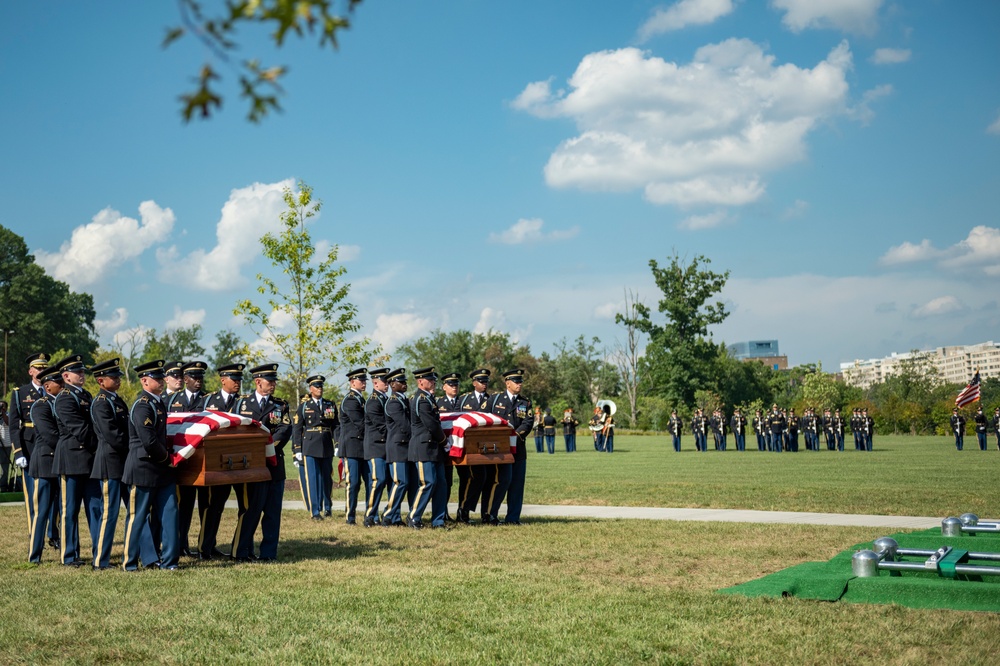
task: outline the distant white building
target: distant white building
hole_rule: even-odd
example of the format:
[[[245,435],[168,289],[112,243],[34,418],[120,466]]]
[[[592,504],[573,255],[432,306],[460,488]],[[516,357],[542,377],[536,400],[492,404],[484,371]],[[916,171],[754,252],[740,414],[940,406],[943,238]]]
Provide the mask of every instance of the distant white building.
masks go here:
[[[849,385],[867,388],[899,373],[903,362],[916,356],[926,356],[937,370],[940,382],[966,384],[978,368],[981,378],[1000,377],[1000,344],[989,341],[973,345],[941,347],[935,349],[915,352],[895,353],[883,358],[853,361],[839,364],[845,382]]]

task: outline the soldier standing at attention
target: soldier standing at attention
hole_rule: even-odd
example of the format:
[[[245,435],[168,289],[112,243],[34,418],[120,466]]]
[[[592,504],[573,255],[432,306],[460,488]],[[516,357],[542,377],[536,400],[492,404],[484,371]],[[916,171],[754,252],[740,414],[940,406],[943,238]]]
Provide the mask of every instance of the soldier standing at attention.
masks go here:
[[[752,424],[755,434],[759,451],[767,451],[767,440],[765,432],[766,424],[762,412],[759,408],[755,413]]]
[[[29,562],[39,564],[44,546],[46,527],[52,514],[51,508],[57,487],[58,477],[52,470],[53,459],[59,436],[59,431],[53,408],[54,398],[63,388],[63,378],[57,366],[37,368],[31,379],[41,382],[37,398],[32,400],[29,413],[24,415],[32,425],[33,437],[26,478],[31,478],[32,498],[32,521],[29,531]]]
[[[950,420],[951,429],[955,437],[955,446],[958,451],[962,451],[963,449],[966,420],[964,416],[960,414],[957,407],[953,409],[953,413]]]
[[[325,379],[324,375],[314,375],[307,378],[308,394],[300,402],[293,420],[292,443],[293,456],[300,471],[300,480],[305,506],[314,521],[323,521],[323,504],[327,491],[328,478],[332,478],[333,446],[333,430],[339,422],[335,404],[323,398]]]
[[[387,374],[387,379],[392,392],[385,404],[386,435],[386,462],[390,476],[393,482],[387,501],[387,509],[381,517],[381,524],[386,527],[405,525],[401,517],[401,508],[403,496],[408,493],[409,475],[407,468],[411,427],[410,403],[405,394],[407,387],[406,372],[404,368],[399,368]]]
[[[681,448],[681,440],[683,425],[675,409],[671,413],[668,426],[672,439],[673,448],[675,452],[680,452]]]
[[[856,407],[852,410],[852,415],[850,421],[850,425],[856,451],[857,450],[861,450],[862,446],[861,444],[860,427],[860,409]]]
[[[461,399],[459,392],[460,375],[456,373],[449,373],[442,378],[444,395],[436,400],[439,413],[457,412],[461,410]],[[452,491],[455,466],[450,456],[445,454],[446,506],[450,501]],[[455,522],[446,510],[445,517],[446,522]]]
[[[544,449],[544,430],[543,417],[540,406],[536,406],[534,414],[534,439],[537,453],[543,453]]]
[[[228,556],[216,547],[219,527],[226,503],[231,493],[233,486],[229,484],[207,486],[207,508],[202,508],[200,519],[201,527],[198,544],[198,557],[204,561]],[[230,413],[236,413],[245,365],[241,363],[235,363],[217,368],[221,386],[220,390],[205,396],[201,409],[205,411],[218,411]]]
[[[130,488],[125,531],[125,557],[123,568],[127,571],[135,571],[138,567],[143,526],[149,524],[159,525],[161,538],[158,568],[172,570],[178,569],[179,551],[177,521],[176,471],[172,463],[171,447],[167,443],[167,413],[160,398],[164,385],[163,360],[156,360],[136,366],[135,370],[143,390],[131,407],[129,415],[129,449],[122,480]],[[145,568],[156,568],[158,563],[142,561]]]
[[[184,365],[182,361],[172,361],[164,363],[164,377],[165,389],[160,399],[166,404],[171,396],[181,391],[184,385],[182,374]]]
[[[437,377],[432,366],[414,371],[418,390],[411,399],[411,436],[408,460],[416,464],[419,485],[415,501],[408,520],[408,526],[417,529],[423,528],[422,515],[427,505],[431,502],[432,528],[444,528],[447,498],[444,476],[445,472],[444,447],[446,442],[434,393]]]
[[[787,445],[786,450],[793,452],[798,452],[799,447],[798,438],[798,434],[800,426],[800,420],[796,415],[794,409],[790,409],[786,422],[786,439]]]
[[[53,471],[59,475],[62,498],[62,564],[79,566],[84,562],[80,559],[79,538],[79,516],[81,505],[85,506],[85,512],[92,540],[92,549],[96,557],[99,522],[96,516],[101,503],[99,484],[90,478],[97,444],[90,418],[91,394],[82,388],[85,380],[85,367],[80,355],[72,355],[58,363],[66,388],[55,397],[55,413],[59,424],[60,438],[54,456]]]
[[[45,353],[35,353],[25,359],[31,381],[12,391],[9,418],[13,463],[22,471],[24,498],[29,534],[34,522],[35,508],[33,503],[34,493],[34,482],[30,472],[25,471],[29,465],[35,437],[34,425],[30,415],[32,404],[42,397],[44,390],[38,375],[41,369],[45,369],[50,359]],[[51,514],[44,519],[49,523],[49,545],[59,549],[58,527],[54,524],[58,518],[59,494],[59,484],[51,484],[50,493],[52,500]]]
[[[992,425],[997,441],[998,450],[1000,450],[1000,407],[996,407],[995,410],[992,422]]]
[[[731,425],[735,440],[736,449],[739,451],[745,451],[745,431],[747,423],[745,416],[743,416],[740,409],[736,408],[731,420]]]
[[[383,492],[387,486],[389,478],[386,459],[387,428],[385,414],[385,405],[388,399],[388,389],[387,378],[390,368],[380,368],[371,371],[373,390],[365,404],[365,421],[364,450],[371,480],[371,488],[368,496],[364,522],[364,527],[370,527],[380,523],[380,505]]]
[[[974,415],[975,429],[980,450],[985,452],[987,449],[987,418],[984,413],[981,405],[979,405],[976,414]]]
[[[776,404],[773,404],[768,419],[771,441],[771,446],[770,450],[774,452],[782,452],[783,448],[783,434],[786,423],[785,418],[778,409]]]
[[[520,369],[514,369],[503,373],[507,391],[494,395],[490,402],[490,412],[506,419],[514,429],[517,436],[517,447],[512,465],[499,465],[498,468],[507,468],[507,488],[502,488],[502,483],[498,485],[491,502],[490,524],[500,524],[496,517],[506,489],[507,513],[504,523],[512,525],[521,525],[520,519],[523,502],[526,471],[526,454],[525,439],[532,429],[533,419],[530,400],[521,395],[524,371]]]
[[[552,416],[550,408],[545,408],[544,413],[543,422],[546,447],[549,454],[554,454],[555,446],[555,437],[556,419]]]
[[[579,424],[573,413],[571,406],[564,411],[562,423],[565,447],[567,453],[576,451],[575,441],[576,439],[576,429]]]
[[[371,480],[364,452],[365,402],[363,393],[367,383],[367,368],[359,368],[347,373],[350,389],[344,398],[340,410],[340,437],[338,441],[341,455],[347,461],[347,493],[346,524],[355,525],[358,496],[363,482],[365,490],[366,506],[371,484]]]
[[[166,364],[165,382],[171,385],[175,381],[172,375],[180,373],[183,387],[172,392],[165,396],[167,413],[194,412],[202,411],[205,396],[202,390],[207,363],[196,361],[175,367],[179,362]],[[189,533],[193,515],[196,496],[198,501],[199,517],[203,515],[208,505],[208,487],[182,486],[178,485],[178,521],[180,554],[191,558],[195,555],[189,547]]]
[[[840,409],[836,409],[833,419],[833,431],[836,441],[837,450],[842,452],[844,449],[844,441],[845,429],[844,420],[841,414]]]
[[[825,434],[826,442],[828,451],[834,451],[836,447],[836,439],[834,431],[834,422],[831,413],[831,409],[825,409],[822,421],[823,430]]]
[[[867,407],[862,409],[861,423],[864,449],[862,450],[872,451],[874,430],[874,419],[868,413]]]
[[[603,451],[603,444],[600,433],[602,429],[601,425],[603,413],[600,408],[595,406],[593,414],[589,422],[589,427],[592,433],[595,451]]]
[[[466,524],[470,523],[470,515],[479,502],[483,489],[487,483],[492,486],[496,476],[496,465],[458,466],[459,486],[458,499],[459,503],[458,520]],[[460,407],[461,411],[486,411],[488,398],[488,386],[491,373],[489,369],[479,368],[469,373],[473,383],[473,390],[461,398]],[[488,506],[483,505],[483,514],[488,513]]]

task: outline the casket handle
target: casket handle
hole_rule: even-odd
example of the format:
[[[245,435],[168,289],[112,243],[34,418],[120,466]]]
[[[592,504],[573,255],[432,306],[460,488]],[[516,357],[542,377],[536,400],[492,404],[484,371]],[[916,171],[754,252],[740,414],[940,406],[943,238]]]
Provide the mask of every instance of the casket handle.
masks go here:
[[[244,454],[242,460],[243,464],[243,468],[245,469],[249,468],[249,463],[247,455]]]
[[[233,468],[233,462],[232,457],[227,457],[227,465],[226,465],[228,470],[232,470]]]

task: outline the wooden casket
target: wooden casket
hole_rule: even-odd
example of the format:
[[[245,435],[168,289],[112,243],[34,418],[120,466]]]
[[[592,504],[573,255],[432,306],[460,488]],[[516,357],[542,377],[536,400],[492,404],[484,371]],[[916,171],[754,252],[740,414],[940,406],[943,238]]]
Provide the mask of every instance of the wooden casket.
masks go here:
[[[442,414],[442,424],[449,438],[449,457],[453,464],[462,466],[511,463],[515,460],[512,446],[516,441],[516,436],[512,427],[504,419],[482,412],[457,412]]]
[[[214,431],[205,436],[201,443],[188,458],[177,462],[177,484],[187,486],[208,486],[265,481],[271,480],[271,476],[266,464],[266,448],[270,440],[268,433],[256,425],[238,425]]]

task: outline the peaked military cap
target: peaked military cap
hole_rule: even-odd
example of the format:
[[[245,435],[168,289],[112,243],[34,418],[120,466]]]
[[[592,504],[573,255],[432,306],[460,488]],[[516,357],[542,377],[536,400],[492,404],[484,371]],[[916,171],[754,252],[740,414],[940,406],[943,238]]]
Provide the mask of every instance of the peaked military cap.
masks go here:
[[[140,378],[145,377],[149,377],[157,379],[163,379],[165,375],[164,371],[166,363],[163,359],[159,359],[136,366],[135,371]]]
[[[514,369],[503,373],[504,381],[512,381],[516,383],[521,383],[523,380],[524,371],[521,369]]]
[[[85,372],[86,368],[82,360],[82,355],[72,355],[63,359],[56,364],[62,372]]]
[[[183,365],[182,368],[183,374],[192,376],[193,377],[202,377],[207,369],[207,363],[200,361],[193,361]]]
[[[379,368],[371,370],[370,375],[372,379],[379,379],[385,382],[390,370],[389,368]]]
[[[450,373],[442,376],[442,381],[447,384],[459,385],[460,376],[458,373]]]
[[[31,367],[46,367],[51,360],[49,356],[42,352],[28,355],[25,359],[25,364]]]
[[[276,382],[278,365],[277,363],[266,363],[254,367],[249,370],[253,378],[260,378]]]
[[[405,368],[399,368],[392,371],[388,374],[387,379],[388,382],[394,382],[407,383],[406,374]]]
[[[306,381],[307,385],[313,386],[314,385],[319,386],[323,386],[325,382],[325,376],[318,374],[308,377]]]
[[[367,381],[367,368],[361,367],[363,368],[358,368],[351,371],[346,374],[347,378],[351,380],[355,379],[363,381]]]
[[[480,368],[472,371],[469,375],[471,379],[487,384],[489,380],[491,373],[489,369],[484,368]]]
[[[37,376],[38,381],[43,384],[46,382],[55,382],[63,384],[63,380],[61,372],[57,364],[41,368]]]
[[[91,372],[94,377],[121,377],[123,374],[120,368],[120,358],[113,358],[98,364],[93,365],[91,368]]]
[[[413,372],[415,379],[427,379],[433,381],[437,381],[438,377],[434,370],[433,366],[422,368],[418,369]]]
[[[182,361],[171,361],[163,363],[163,372],[165,376],[180,377],[182,373],[183,363]]]
[[[228,377],[238,381],[242,381],[245,364],[241,363],[235,363],[230,365],[220,366],[217,370],[220,377]]]

